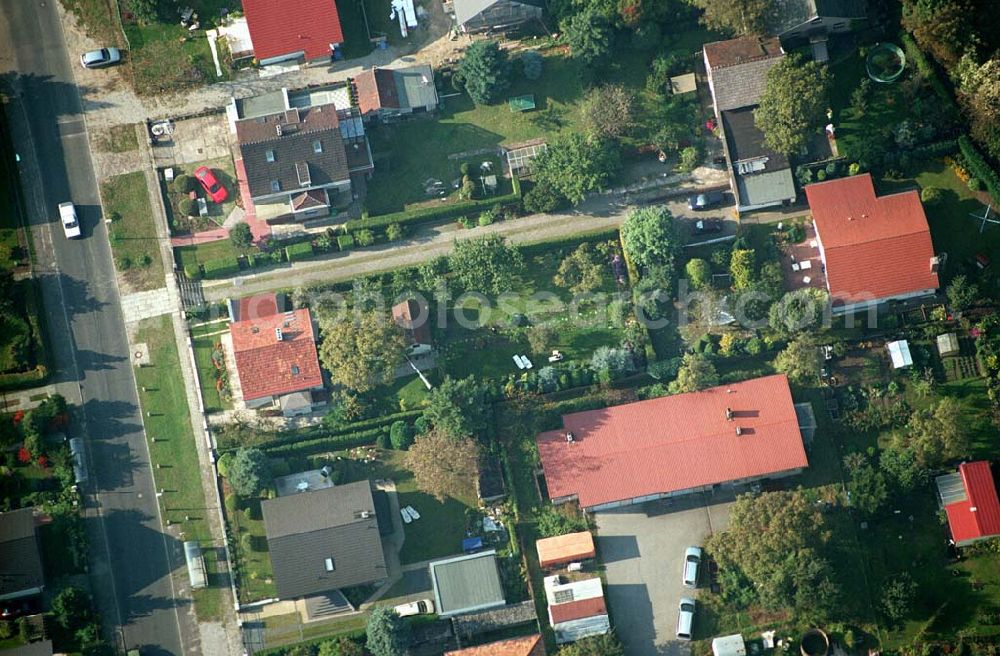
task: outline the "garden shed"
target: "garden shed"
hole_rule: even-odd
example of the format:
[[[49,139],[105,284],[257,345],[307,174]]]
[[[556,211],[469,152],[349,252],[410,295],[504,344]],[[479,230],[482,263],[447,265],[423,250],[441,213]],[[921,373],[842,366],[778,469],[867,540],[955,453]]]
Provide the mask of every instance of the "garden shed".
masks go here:
[[[892,363],[894,369],[904,368],[913,365],[913,362],[908,343],[906,340],[899,340],[887,343],[887,347]]]
[[[506,605],[504,593],[499,574],[495,549],[483,552],[431,562],[429,567],[438,615],[442,618],[494,608]]]
[[[957,335],[954,333],[948,333],[937,336],[937,348],[941,357],[944,357],[958,354],[960,350]]]

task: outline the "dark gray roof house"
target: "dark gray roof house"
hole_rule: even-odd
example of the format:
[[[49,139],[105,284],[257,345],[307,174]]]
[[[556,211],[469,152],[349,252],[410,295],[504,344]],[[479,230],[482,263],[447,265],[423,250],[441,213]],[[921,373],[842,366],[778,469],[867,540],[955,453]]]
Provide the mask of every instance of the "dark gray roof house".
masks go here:
[[[44,586],[43,570],[38,540],[35,529],[34,512],[31,507],[18,510],[0,513],[0,601],[11,600],[40,594]]]
[[[33,642],[8,649],[0,650],[0,655],[5,656],[52,656],[54,653],[54,648],[51,640],[44,640]]]
[[[722,112],[721,122],[724,139],[724,147],[730,167],[729,172],[733,190],[736,197],[738,211],[745,211],[789,203],[795,200],[796,192],[788,157],[769,149],[764,141],[764,135],[755,125],[753,113],[754,107],[745,107],[739,109]]]
[[[765,28],[768,34],[776,35],[785,45],[797,46],[808,41],[814,44],[822,43],[825,53],[825,41],[829,35],[847,32],[867,17],[866,0],[775,0],[772,4],[771,11],[765,19]]]
[[[785,54],[778,39],[771,37],[746,36],[730,40],[708,43],[703,46],[703,54],[708,81],[716,116],[725,111],[758,104],[764,91],[768,71],[783,58]]]
[[[387,578],[387,571],[370,481],[359,482],[269,499],[262,502],[262,511],[278,596],[283,599],[296,598],[369,583]]]
[[[451,558],[430,563],[429,568],[439,617],[443,618],[500,607],[506,604],[503,588],[500,578],[494,549],[483,552]]]
[[[492,30],[499,30],[508,29],[541,17],[543,12],[542,3],[537,0],[453,0],[454,11],[456,22],[464,32],[471,33]]]

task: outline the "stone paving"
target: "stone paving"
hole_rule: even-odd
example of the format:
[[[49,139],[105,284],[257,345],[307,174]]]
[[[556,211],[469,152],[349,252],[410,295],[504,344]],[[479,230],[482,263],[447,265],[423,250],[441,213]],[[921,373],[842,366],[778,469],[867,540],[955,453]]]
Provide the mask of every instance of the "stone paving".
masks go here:
[[[121,298],[121,305],[125,323],[131,323],[173,312],[177,307],[167,288],[163,287],[158,289],[132,293]]]

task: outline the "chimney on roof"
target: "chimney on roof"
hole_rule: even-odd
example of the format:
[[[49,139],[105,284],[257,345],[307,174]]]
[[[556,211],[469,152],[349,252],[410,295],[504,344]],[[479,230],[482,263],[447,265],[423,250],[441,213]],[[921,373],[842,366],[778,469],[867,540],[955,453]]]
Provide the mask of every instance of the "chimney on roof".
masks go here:
[[[568,431],[567,430],[565,438],[566,437],[567,444],[568,443],[573,443],[574,441],[574,436],[572,432]]]
[[[283,341],[283,335],[282,331],[280,327],[276,327],[275,330],[275,336],[277,341]]]
[[[730,407],[726,407],[726,420],[728,421],[732,421],[734,417],[734,415],[733,411]]]
[[[930,259],[930,269],[931,273],[938,273],[940,268],[941,262],[941,258],[938,256],[932,256]]]
[[[283,136],[282,135],[282,125],[279,123],[275,125],[276,131],[276,135],[279,137]]]
[[[742,429],[740,426],[736,426],[735,431],[735,432],[737,436],[741,436],[742,434]]]

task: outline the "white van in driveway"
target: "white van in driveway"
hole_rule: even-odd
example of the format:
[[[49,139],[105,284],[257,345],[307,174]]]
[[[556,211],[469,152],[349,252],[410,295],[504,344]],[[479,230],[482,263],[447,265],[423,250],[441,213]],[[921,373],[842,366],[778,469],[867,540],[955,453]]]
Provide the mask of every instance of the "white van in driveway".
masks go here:
[[[66,238],[78,238],[82,234],[74,204],[71,202],[65,202],[58,205],[62,225]]]

